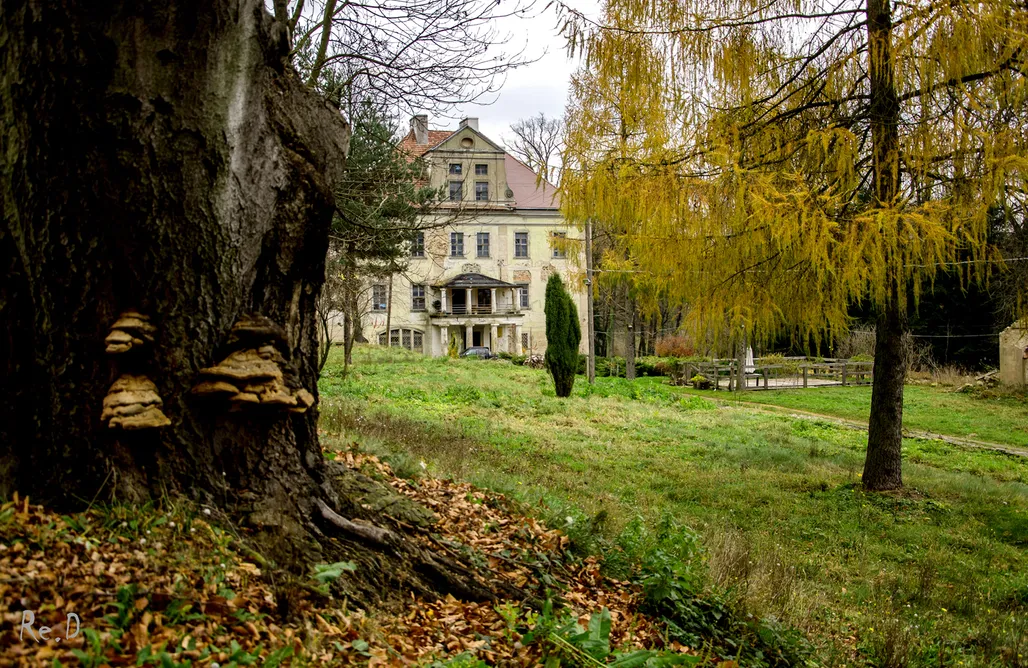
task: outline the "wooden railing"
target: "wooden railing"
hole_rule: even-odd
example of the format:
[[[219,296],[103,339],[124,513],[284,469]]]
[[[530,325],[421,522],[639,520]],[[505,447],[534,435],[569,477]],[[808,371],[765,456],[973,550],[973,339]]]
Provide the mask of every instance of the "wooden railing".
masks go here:
[[[738,373],[738,361],[716,360],[712,362],[686,363],[672,375],[672,383],[682,385],[689,384],[696,375],[702,376],[713,390],[737,390],[796,389],[813,387],[836,386],[869,385],[873,383],[873,362],[841,360],[762,365],[758,363],[752,364],[752,370],[744,372],[741,378]]]

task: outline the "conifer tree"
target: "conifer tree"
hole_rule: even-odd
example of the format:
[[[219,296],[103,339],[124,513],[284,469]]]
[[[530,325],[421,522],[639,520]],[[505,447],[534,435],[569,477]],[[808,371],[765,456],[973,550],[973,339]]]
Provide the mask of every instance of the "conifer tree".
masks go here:
[[[567,397],[571,394],[579,361],[579,346],[581,339],[581,330],[576,306],[558,274],[554,273],[548,280],[545,298],[545,311],[547,346],[545,356],[545,363],[554,380],[556,396]]]
[[[875,310],[877,327],[874,382],[864,486],[876,490],[901,487],[902,402],[905,361],[901,343],[910,309],[944,266],[964,271],[964,279],[986,279],[998,255],[987,241],[988,211],[993,205],[1024,206],[1028,171],[1028,87],[1024,73],[1028,12],[1004,0],[978,2],[851,0],[828,4],[813,0],[606,0],[600,23],[567,9],[565,30],[574,51],[585,51],[587,66],[573,87],[562,179],[562,206],[568,222],[609,224],[621,255],[667,296],[689,306],[689,317],[698,333],[745,332],[761,341],[788,331],[798,342],[829,341],[849,327],[849,305],[861,301]]]

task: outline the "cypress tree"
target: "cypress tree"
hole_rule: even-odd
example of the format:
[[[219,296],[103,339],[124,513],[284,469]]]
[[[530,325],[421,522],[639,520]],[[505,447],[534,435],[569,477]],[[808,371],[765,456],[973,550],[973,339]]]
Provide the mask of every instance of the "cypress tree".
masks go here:
[[[578,350],[581,338],[581,331],[576,306],[558,274],[552,274],[548,281],[546,290],[545,307],[547,345],[545,356],[545,363],[554,380],[556,396],[567,397],[571,395],[579,360]]]

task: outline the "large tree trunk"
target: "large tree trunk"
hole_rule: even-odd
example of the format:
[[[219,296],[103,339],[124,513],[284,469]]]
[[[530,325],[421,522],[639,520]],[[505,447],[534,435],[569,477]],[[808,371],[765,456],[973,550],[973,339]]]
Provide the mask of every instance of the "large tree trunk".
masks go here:
[[[863,477],[864,487],[873,490],[895,489],[902,486],[901,467],[903,385],[906,367],[902,349],[902,340],[906,326],[905,310],[902,301],[903,286],[894,285],[878,317],[868,446]],[[871,124],[875,205],[879,207],[895,207],[899,184],[899,104],[894,78],[894,63],[891,48],[891,0],[866,0],[869,52],[870,112]],[[900,275],[903,269],[896,267],[893,271]]]
[[[906,362],[903,346],[903,337],[905,330],[905,320],[903,312],[892,303],[877,319],[873,383],[867,451],[863,475],[864,487],[871,490],[895,489],[902,486],[901,462],[903,398]]]
[[[0,118],[3,124],[0,254],[0,497],[17,490],[40,501],[71,508],[101,497],[133,502],[177,493],[223,509],[276,562],[301,568],[331,547],[376,565],[366,570],[368,591],[405,585],[423,590],[447,586],[470,595],[489,595],[465,571],[444,567],[403,540],[372,540],[331,512],[363,517],[361,506],[332,487],[338,472],[327,468],[317,440],[315,408],[301,414],[263,405],[230,413],[229,403],[202,401],[191,394],[200,369],[218,363],[233,346],[229,330],[246,314],[256,312],[277,324],[282,368],[291,389],[316,393],[317,339],[315,301],[323,281],[335,179],[341,175],[349,131],[341,115],[307,91],[283,61],[289,41],[258,0],[166,0],[158,3],[6,0],[0,7]],[[111,429],[101,417],[103,400],[114,380],[126,372],[146,375],[155,383],[169,426],[137,430]],[[120,313],[136,309],[154,324],[153,341],[122,354],[105,354],[105,338]],[[344,534],[341,543],[323,539],[332,532]]]

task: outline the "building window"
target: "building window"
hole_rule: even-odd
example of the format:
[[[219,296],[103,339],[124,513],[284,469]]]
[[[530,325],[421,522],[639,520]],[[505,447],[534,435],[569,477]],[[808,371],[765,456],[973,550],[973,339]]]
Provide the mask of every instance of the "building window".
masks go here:
[[[552,255],[553,258],[566,258],[566,251],[563,245],[562,245],[567,235],[565,232],[554,232],[552,235],[552,246],[553,244]]]
[[[519,304],[521,309],[530,309],[529,294],[529,285],[522,285],[518,287],[518,294]]]
[[[477,234],[476,241],[477,253],[477,257],[489,257],[490,253],[490,237],[489,233],[481,232]]]
[[[449,166],[449,175],[462,175],[462,165],[458,163],[450,163]]]
[[[488,175],[488,164],[475,164],[475,176],[484,176]]]
[[[387,290],[385,285],[377,284],[372,286],[372,310],[377,311],[385,311],[387,308]]]
[[[463,198],[463,183],[460,181],[451,181],[449,184],[449,201],[461,201]]]
[[[450,236],[450,253],[451,257],[464,257],[464,246],[463,233],[457,232],[452,232]]]
[[[530,334],[527,332],[522,332],[521,338],[522,352],[530,351]]]
[[[389,337],[392,347],[400,347],[417,352],[423,352],[423,333],[417,330],[396,328],[391,330]],[[383,331],[378,334],[378,343],[383,346],[386,345],[387,337],[387,333]]]
[[[475,182],[475,201],[489,201],[489,186],[488,182]]]
[[[526,258],[529,256],[528,251],[528,232],[515,232],[514,255],[515,258]]]
[[[424,232],[418,232],[412,242],[411,247],[411,257],[425,257]]]
[[[426,310],[425,286],[421,285],[413,285],[411,289],[412,291],[412,305],[411,307],[413,311],[422,311]]]

